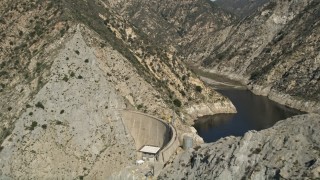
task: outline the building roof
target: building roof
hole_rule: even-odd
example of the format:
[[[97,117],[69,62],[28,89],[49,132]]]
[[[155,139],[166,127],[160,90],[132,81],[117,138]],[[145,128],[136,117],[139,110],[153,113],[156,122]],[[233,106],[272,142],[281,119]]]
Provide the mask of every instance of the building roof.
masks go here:
[[[152,146],[144,145],[146,146],[144,146],[138,151],[146,153],[155,154],[160,150],[160,147]]]

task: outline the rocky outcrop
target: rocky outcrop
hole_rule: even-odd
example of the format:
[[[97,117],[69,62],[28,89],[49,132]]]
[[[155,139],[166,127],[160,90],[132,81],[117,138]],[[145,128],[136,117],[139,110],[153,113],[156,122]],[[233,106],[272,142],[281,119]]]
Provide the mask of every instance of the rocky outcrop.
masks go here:
[[[281,104],[286,106],[295,108],[305,112],[311,112],[315,113],[320,114],[320,103],[318,99],[310,100],[306,100],[305,98],[293,96],[290,95],[275,89],[268,87],[261,86],[257,85],[252,85],[252,84],[248,86],[251,91],[256,94],[266,96],[270,99]]]
[[[170,164],[168,164],[164,171],[160,174],[159,179],[253,179],[289,179],[296,178],[300,179],[305,178],[320,178],[320,167],[319,156],[320,158],[319,136],[320,116],[315,114],[307,114],[293,117],[279,122],[273,127],[259,132],[251,131],[245,134],[244,137],[229,137],[223,138],[214,143],[208,144],[204,144],[193,149],[182,153]]]

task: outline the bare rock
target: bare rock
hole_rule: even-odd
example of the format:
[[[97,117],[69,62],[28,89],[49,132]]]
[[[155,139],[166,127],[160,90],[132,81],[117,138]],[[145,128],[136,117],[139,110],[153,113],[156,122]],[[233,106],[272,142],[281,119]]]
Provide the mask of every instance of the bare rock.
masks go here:
[[[196,147],[194,151],[188,151],[181,154],[170,164],[166,168],[160,175],[160,179],[165,179],[169,178],[178,179],[184,178],[189,179],[262,179],[283,178],[287,179],[296,178],[319,178],[319,159],[320,155],[319,140],[319,133],[317,130],[320,125],[320,116],[315,114],[307,114],[293,117],[279,122],[273,127],[259,132],[251,131],[245,134],[244,137],[229,137],[223,138],[214,143],[206,144]]]
[[[57,55],[51,68],[51,76],[49,82],[38,92],[31,103],[32,107],[28,108],[17,121],[14,129],[11,135],[4,141],[0,155],[0,166],[1,168],[0,177],[4,178],[9,177],[15,179],[28,177],[37,179],[50,178],[58,178],[97,177],[105,177],[111,174],[112,172],[117,171],[134,162],[135,154],[135,150],[132,137],[127,135],[120,116],[113,110],[125,107],[124,99],[118,94],[113,86],[107,81],[103,71],[99,68],[97,60],[92,49],[87,46],[83,39],[78,25],[77,32],[66,45]],[[88,64],[85,59],[91,59]],[[114,167],[111,169],[107,167]]]

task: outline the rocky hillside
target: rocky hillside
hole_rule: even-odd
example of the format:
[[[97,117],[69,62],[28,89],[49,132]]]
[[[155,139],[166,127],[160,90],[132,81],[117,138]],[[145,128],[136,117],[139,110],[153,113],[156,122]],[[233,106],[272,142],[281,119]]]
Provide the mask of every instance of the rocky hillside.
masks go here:
[[[0,153],[0,179],[13,179],[30,178],[34,179],[55,178],[103,178],[134,163],[136,157],[133,141],[126,131],[119,115],[114,109],[133,109],[144,112],[169,120],[173,112],[178,119],[177,128],[181,131],[188,129],[184,124],[192,123],[193,118],[206,114],[212,114],[222,112],[236,112],[230,101],[206,86],[187,68],[175,54],[173,48],[165,49],[152,43],[144,32],[133,25],[102,1],[78,1],[72,0],[64,1],[20,0],[0,2],[0,49]]]
[[[319,136],[320,116],[315,114],[297,116],[278,122],[274,127],[259,132],[251,131],[245,134],[244,137],[226,137],[214,143],[201,145],[192,150],[183,152],[170,164],[166,168],[160,175],[159,179],[306,179],[316,179],[320,177],[320,164],[319,159],[320,155]]]
[[[0,142],[11,133],[16,119],[29,107],[28,103],[33,97],[44,85],[48,81],[49,71],[52,61],[49,57],[55,55],[54,49],[59,48],[57,40],[62,37],[69,27],[67,22],[60,19],[62,12],[62,4],[58,1],[54,6],[52,1],[2,1],[0,8],[1,15],[0,20],[0,50],[0,100]]]
[[[271,0],[217,0],[213,2],[218,5],[220,7],[228,11],[229,12],[233,13],[239,17],[240,19],[250,15],[254,12],[260,7],[266,3],[270,1]]]
[[[227,76],[232,79],[239,80],[257,94],[266,95],[277,102],[308,112],[320,112],[319,97],[319,35],[319,1],[315,0],[289,1],[278,1],[274,0],[268,1],[248,1],[244,0],[236,1],[223,1],[213,2],[204,0],[184,1],[147,1],[129,0],[127,1],[106,1],[111,8],[119,12],[129,22],[140,28],[152,41],[175,49],[176,54],[187,62],[201,66],[206,70],[214,73]],[[233,12],[238,14],[234,7],[240,5],[238,16],[245,17],[240,19],[223,9],[231,8]]]
[[[319,59],[320,37],[318,32],[320,31],[319,15],[320,1],[307,0],[303,1],[272,1],[266,5],[254,14],[244,19],[239,23],[231,27],[226,35],[219,31],[217,35],[222,34],[225,40],[216,47],[207,58],[203,61],[202,65],[210,71],[226,75],[233,79],[237,79],[250,86],[255,93],[266,95],[275,100],[286,105],[310,112],[320,112],[319,103],[320,95],[319,91],[320,87],[320,63]]]
[[[74,178],[103,179],[113,173],[133,164],[135,159],[133,138],[128,135],[116,109],[132,109],[151,114],[169,121],[173,115],[179,119],[176,124],[179,133],[187,131],[194,118],[203,115],[235,112],[235,108],[229,100],[204,85],[182,62],[187,61],[200,66],[208,71],[228,76],[246,84],[256,93],[266,95],[278,102],[310,112],[319,112],[320,87],[319,21],[320,17],[319,10],[320,2],[316,0],[286,1],[272,0],[250,15],[238,22],[235,16],[207,0],[162,1],[118,0],[94,0],[90,1],[62,0],[2,0],[0,4],[0,157],[0,179],[17,179]],[[271,129],[260,132],[250,132],[243,139],[232,137],[212,145],[203,145],[193,152],[182,154],[185,163],[178,159],[161,177],[245,177],[272,177],[317,176],[319,172],[317,157],[319,153],[317,127],[318,115],[305,115],[283,122]],[[221,157],[214,156],[213,148],[224,149]],[[172,167],[183,169],[188,173],[171,173]],[[273,146],[277,149],[277,154],[269,153]],[[298,146],[289,146],[288,142],[295,142]],[[287,156],[289,148],[292,148],[291,156]],[[309,151],[302,151],[301,147],[307,147]],[[236,166],[240,161],[244,168]],[[262,160],[261,167],[255,163]],[[275,160],[268,165],[269,159]],[[213,159],[215,163],[207,163]],[[196,167],[198,171],[190,170]]]
[[[115,109],[126,107],[125,101],[116,91],[113,85],[108,80],[99,66],[99,61],[95,55],[93,50],[87,46],[81,33],[80,25],[77,29],[69,29],[77,32],[71,37],[62,49],[56,55],[50,68],[50,75],[46,84],[34,95],[33,99],[26,104],[26,109],[19,118],[15,121],[14,128],[12,132],[1,145],[0,160],[1,171],[0,174],[1,179],[6,178],[20,179],[26,177],[34,179],[58,178],[97,177],[102,178],[133,163],[135,158],[135,152],[133,139],[125,134],[125,129],[122,123],[119,114],[115,113]],[[113,169],[105,168],[111,164]],[[110,54],[117,53],[110,50]]]
[[[176,108],[177,112],[185,112],[189,109],[191,104],[201,104],[205,98],[212,103],[226,101],[216,93],[205,87],[201,81],[183,65],[172,49],[167,50],[155,45],[148,40],[147,35],[128,22],[101,1],[86,2],[62,1],[33,1],[33,3],[18,3],[18,1],[3,1],[1,5],[1,40],[1,64],[0,68],[1,88],[1,104],[2,132],[6,132],[13,120],[18,117],[26,109],[25,105],[43,86],[48,80],[49,70],[53,62],[53,57],[59,48],[63,46],[61,39],[68,33],[68,29],[78,23],[83,24],[99,36],[94,45],[100,52],[96,54],[101,58],[110,58],[104,54],[108,53],[104,49],[108,44],[121,54],[133,68],[132,72],[119,73],[120,69],[124,71],[123,64],[117,64],[116,57],[110,59],[115,63],[108,64],[110,71],[107,76],[112,79],[120,93],[129,101],[131,105],[143,111],[155,113],[164,117],[173,113],[159,111],[155,112],[156,108],[151,104],[160,104],[164,107]],[[155,89],[155,93],[144,93],[151,91],[132,90],[134,86],[141,87],[136,81],[130,81],[132,74],[136,74],[149,86]],[[88,8],[95,9],[88,12]]]
[[[111,8],[118,12],[135,26],[140,28],[148,37],[153,43],[168,46],[173,46],[177,51],[178,55],[182,54],[185,56],[195,53],[203,52],[204,47],[208,47],[207,41],[203,38],[208,38],[213,41],[215,41],[213,34],[216,31],[224,28],[231,24],[236,18],[235,16],[218,7],[218,6],[207,0],[191,0],[175,1],[167,0],[161,1],[153,0],[149,1],[145,0],[121,0],[117,1],[109,0],[104,0]]]

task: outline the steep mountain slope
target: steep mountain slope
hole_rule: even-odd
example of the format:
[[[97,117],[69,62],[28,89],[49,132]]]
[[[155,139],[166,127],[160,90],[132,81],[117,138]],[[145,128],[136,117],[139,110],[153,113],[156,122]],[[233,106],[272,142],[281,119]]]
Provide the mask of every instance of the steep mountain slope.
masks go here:
[[[198,23],[193,29],[199,29],[198,33],[193,34],[192,41],[186,35],[175,41],[170,41],[172,46],[176,47],[178,55],[183,57],[190,62],[200,65],[208,71],[225,75],[243,82],[249,86],[256,93],[266,95],[283,104],[310,112],[320,113],[319,96],[319,25],[319,1],[315,0],[287,1],[280,1],[272,0],[257,11],[244,18],[239,22],[232,24],[232,20],[220,29],[214,29],[210,34],[202,29],[206,26]],[[320,177],[319,164],[319,134],[317,130],[319,123],[319,115],[311,114],[295,117],[280,122],[272,128],[259,132],[249,132],[243,137],[228,137],[215,143],[202,145],[194,150],[187,151],[179,155],[166,169],[159,178],[168,179],[268,179],[315,178]],[[150,19],[142,22],[136,21],[136,27],[140,23],[149,28],[153,27],[152,23],[158,22],[155,13],[145,18]],[[158,2],[150,1],[140,4],[143,9],[147,9]],[[125,1],[121,7],[127,10],[131,8],[134,1]],[[183,17],[192,16],[192,11],[183,11]],[[172,12],[173,3],[167,3],[166,10]],[[183,46],[185,41],[189,41],[188,48],[179,48],[180,42]],[[126,18],[129,22],[134,21],[135,14]],[[153,40],[157,40],[156,36],[151,36]],[[141,16],[148,13],[142,12]],[[193,7],[199,7],[200,3]],[[176,36],[168,36],[176,39]],[[213,23],[212,19],[207,19]]]
[[[226,10],[235,14],[240,18],[242,18],[248,16],[254,12],[260,7],[266,3],[270,1],[271,0],[217,0],[213,2],[218,5],[220,7]]]
[[[119,116],[114,109],[125,108],[125,104],[124,100],[105,76],[99,67],[99,63],[92,49],[87,46],[80,32],[80,27],[78,27],[77,32],[65,45],[67,48],[61,49],[55,58],[50,70],[51,73],[49,81],[40,90],[29,104],[36,105],[30,107],[16,120],[15,127],[12,133],[4,142],[1,147],[0,160],[1,171],[0,175],[3,179],[7,177],[18,179],[26,177],[39,179],[54,178],[73,178],[87,176],[105,177],[115,171],[118,171],[127,165],[129,159],[131,164],[135,156],[135,152],[133,139],[125,134],[125,129],[121,121]],[[103,169],[106,165],[113,164],[113,169]],[[75,51],[79,52],[84,55],[79,56]]]
[[[142,77],[149,84],[158,91],[167,105],[173,107],[172,101],[176,99],[182,103],[182,108],[187,109],[188,105],[199,102],[210,94],[220,98],[216,93],[204,87],[203,83],[196,78],[181,62],[170,50],[165,50],[150,43],[146,35],[119,16],[115,12],[111,12],[103,2],[98,1],[94,2],[56,1],[35,1],[31,4],[23,3],[20,4],[15,1],[4,1],[1,11],[3,15],[1,19],[2,36],[1,41],[1,97],[1,107],[2,117],[6,123],[3,127],[5,132],[8,124],[24,110],[23,105],[45,84],[47,80],[44,76],[49,76],[49,70],[53,60],[47,57],[54,55],[58,46],[51,43],[63,36],[69,28],[79,21],[85,24],[98,33],[101,39],[96,46],[103,48],[108,43],[123,55],[132,65],[136,69],[135,73]],[[146,111],[151,108],[150,112],[156,110],[138,98],[138,94],[134,94],[128,90],[122,95],[127,97],[133,106],[138,106]],[[126,77],[115,70],[114,69],[110,76],[119,76],[123,81],[117,81],[119,86],[129,80],[130,76]],[[163,116],[167,116],[172,113],[155,112]],[[196,86],[203,87],[201,92],[195,91]],[[158,97],[160,95],[152,95],[150,98]],[[212,103],[219,101],[213,99]],[[19,104],[16,108],[13,104]],[[99,55],[104,56],[102,51]],[[124,91],[122,87],[119,91]],[[118,69],[122,69],[119,65]],[[181,109],[177,106],[177,110]]]
[[[318,179],[320,176],[320,165],[319,158],[320,154],[319,139],[319,133],[318,129],[320,124],[320,116],[315,114],[296,116],[283,121],[278,122],[274,127],[259,132],[251,131],[245,134],[244,137],[228,137],[221,139],[214,143],[201,145],[193,150],[186,151],[182,153],[170,164],[166,168],[160,175],[159,179],[252,179]]]
[[[2,1],[0,8],[1,15],[0,20],[0,29],[1,34],[0,43],[0,55],[1,59],[0,66],[0,128],[0,143],[12,130],[15,119],[19,117],[22,112],[28,107],[27,102],[31,100],[35,93],[39,91],[48,80],[49,69],[52,63],[48,57],[56,55],[54,49],[59,47],[57,41],[64,33],[69,26],[67,22],[60,19],[62,13],[61,9],[62,5],[60,1],[56,2],[54,7],[52,1],[21,1]]]
[[[153,45],[144,33],[132,25],[101,1],[77,1],[73,0],[61,1],[23,0],[25,1],[2,1],[0,7],[1,16],[0,21],[1,34],[0,45],[1,64],[0,75],[0,128],[0,177],[18,179],[27,177],[36,179],[53,178],[75,178],[79,177],[98,178],[104,178],[115,172],[133,164],[136,157],[133,141],[126,131],[120,117],[114,109],[136,109],[169,120],[173,112],[179,119],[176,124],[179,131],[185,132],[189,128],[183,124],[192,122],[194,117],[222,112],[236,112],[230,101],[206,86],[191,72],[187,68],[173,52]]]
[[[176,107],[176,112],[184,113],[186,117],[191,107],[200,105],[207,106],[202,103],[205,98],[207,103],[213,105],[211,110],[218,111],[221,106],[222,110],[224,105],[218,104],[225,99],[217,93],[208,88],[193,74],[185,66],[175,55],[170,49],[166,50],[159,46],[155,46],[143,32],[133,26],[111,9],[106,4],[101,1],[93,2],[77,2],[67,1],[66,6],[70,7],[72,18],[77,19],[91,28],[101,36],[102,41],[108,42],[118,51],[137,69],[137,73],[149,84],[163,96],[159,98],[155,95],[150,99],[162,99],[166,105],[172,109]],[[129,102],[133,102],[133,105],[141,107],[146,112],[156,113],[161,114],[158,108],[152,109],[152,103],[148,104],[142,104],[147,102],[137,101],[138,94],[131,95],[129,91],[125,91],[123,95],[127,98]],[[87,11],[82,7],[88,7],[97,11]],[[230,104],[225,100],[227,110]],[[196,91],[198,85],[202,90]],[[166,116],[169,114],[163,112],[162,116]],[[192,117],[197,116],[197,113],[191,114]],[[119,92],[123,92],[123,88],[119,88]],[[140,94],[145,98],[146,93]],[[232,108],[228,110],[233,111]],[[123,76],[122,78],[127,78]]]
[[[250,85],[256,93],[266,95],[279,102],[305,111],[314,112],[319,112],[319,101],[320,97],[319,88],[319,69],[320,65],[319,56],[320,38],[318,34],[320,26],[319,22],[320,16],[319,12],[320,6],[320,1],[307,1],[272,1],[253,15],[246,18],[238,24],[233,26],[228,33],[226,40],[215,49],[210,56],[203,61],[203,66],[213,72],[226,75]]]
[[[192,64],[201,65],[205,70],[241,81],[256,93],[266,95],[283,104],[308,112],[320,112],[319,97],[319,63],[318,59],[319,39],[319,1],[315,0],[289,1],[236,1],[223,1],[224,5],[220,4],[222,8],[233,7],[239,3],[244,6],[239,9],[250,12],[248,16],[244,17],[240,22],[233,15],[218,7],[217,3],[203,0],[191,1],[147,1],[130,0],[126,1],[108,1],[107,3],[110,8],[118,11],[130,22],[139,27],[151,38],[153,43],[174,47],[177,56]]]
[[[173,46],[177,51],[178,55],[188,56],[189,54],[202,52],[209,44],[207,39],[214,41],[213,33],[230,25],[235,18],[232,14],[225,11],[218,7],[210,1],[206,0],[192,0],[174,1],[168,0],[158,1],[154,0],[148,1],[142,0],[125,0],[119,1],[105,0],[108,6],[118,12],[135,26],[141,29],[152,41],[152,43],[159,45]]]
[[[119,115],[114,109],[136,109],[169,120],[174,113],[179,120],[176,125],[180,133],[189,130],[185,124],[190,124],[195,117],[208,114],[236,112],[230,101],[206,86],[182,63],[184,59],[204,67],[209,71],[229,76],[246,84],[256,93],[267,95],[278,102],[310,112],[319,112],[320,67],[319,42],[319,0],[285,1],[272,1],[253,14],[234,24],[235,17],[206,0],[186,0],[182,1],[96,0],[91,1],[61,0],[54,1],[34,0],[5,0],[0,2],[0,143],[0,177],[16,179],[27,178],[41,179],[48,178],[103,178],[134,163],[135,156],[133,139],[127,133]],[[316,122],[317,116],[299,117],[303,123],[296,120],[291,124],[287,120],[275,128],[258,134],[262,134],[258,142],[268,142],[269,132],[278,132],[287,127],[297,127],[302,139],[308,139],[301,147],[309,146],[316,152],[309,153],[301,152],[306,161],[298,160],[297,166],[301,169],[304,163],[311,163],[319,148],[313,145],[319,143],[313,137],[318,125],[307,126]],[[242,169],[238,172],[226,171],[227,175],[234,173],[239,177],[247,172],[254,173],[248,160],[248,170]],[[273,143],[278,146],[278,140],[291,138],[291,132],[284,131]],[[200,167],[202,163],[196,155],[195,165],[186,163],[187,168]],[[293,176],[287,166],[281,171]],[[240,138],[231,138],[230,143],[238,143]],[[206,146],[203,152],[211,152],[211,146]],[[280,168],[284,163],[281,158],[276,167]],[[211,171],[212,167],[204,165],[204,171]],[[269,171],[277,175],[280,171]],[[219,164],[222,159],[215,159]],[[312,167],[315,173],[320,172]],[[270,158],[278,158],[277,154]]]

